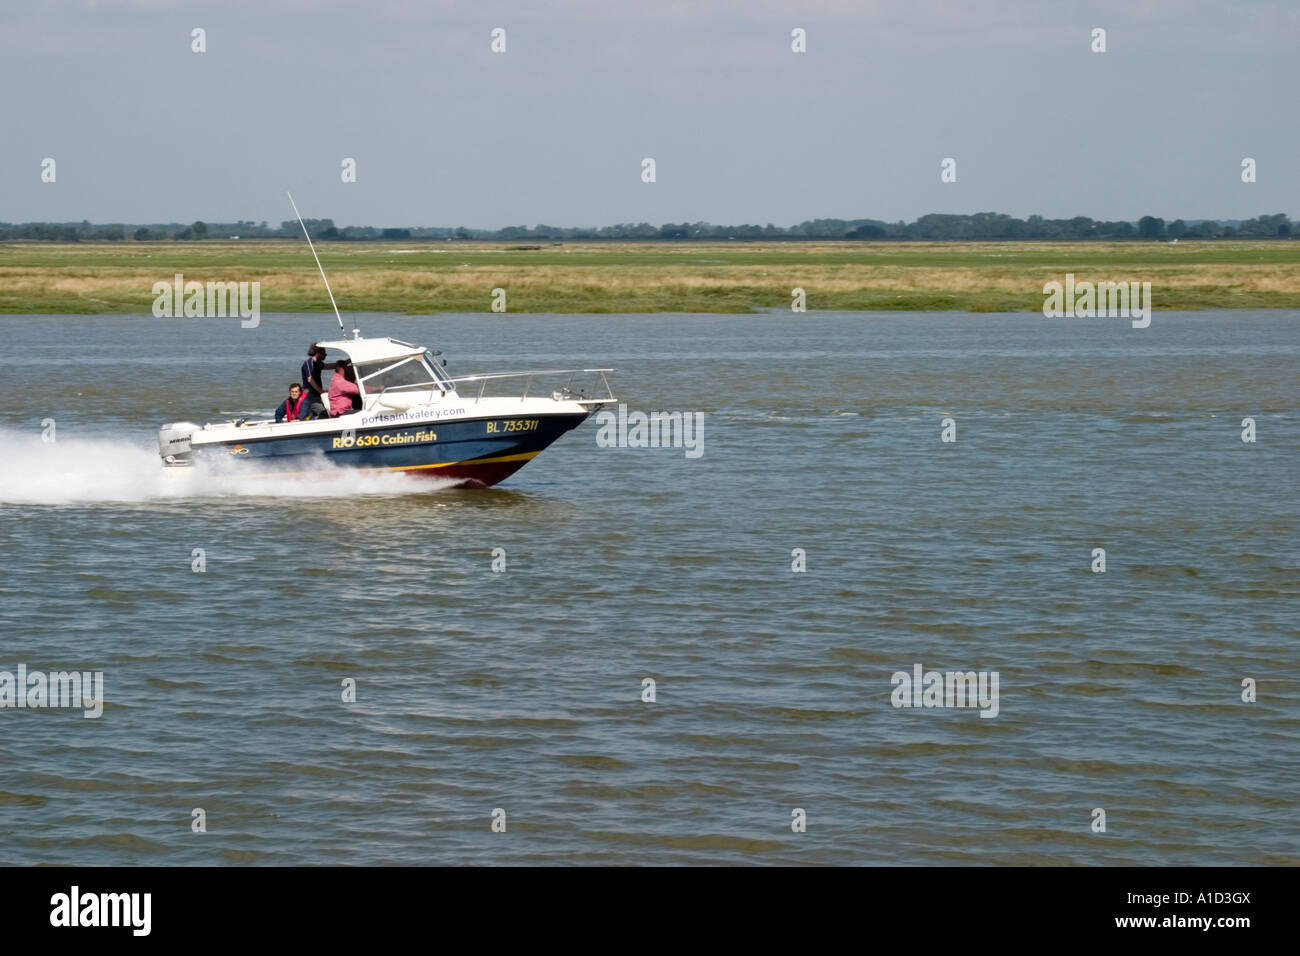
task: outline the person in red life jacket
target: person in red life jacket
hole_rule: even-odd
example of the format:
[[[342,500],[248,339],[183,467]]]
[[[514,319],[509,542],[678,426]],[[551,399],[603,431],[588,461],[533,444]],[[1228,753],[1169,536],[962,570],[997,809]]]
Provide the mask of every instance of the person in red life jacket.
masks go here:
[[[288,398],[275,411],[275,421],[279,423],[285,421],[302,421],[311,419],[310,400],[298,384],[290,384]]]

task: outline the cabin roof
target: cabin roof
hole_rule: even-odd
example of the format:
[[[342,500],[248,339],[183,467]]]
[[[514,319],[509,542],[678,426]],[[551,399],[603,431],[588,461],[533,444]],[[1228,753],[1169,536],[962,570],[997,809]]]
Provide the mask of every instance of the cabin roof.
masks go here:
[[[425,348],[389,338],[356,338],[339,340],[318,342],[320,346],[332,351],[343,352],[356,364],[387,360],[394,360],[410,356],[417,356],[425,352]]]

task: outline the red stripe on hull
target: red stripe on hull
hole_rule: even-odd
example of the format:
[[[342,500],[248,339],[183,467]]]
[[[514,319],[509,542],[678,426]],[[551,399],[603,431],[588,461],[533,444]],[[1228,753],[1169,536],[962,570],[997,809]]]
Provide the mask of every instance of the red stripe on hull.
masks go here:
[[[496,462],[480,464],[466,462],[433,469],[394,469],[406,474],[416,476],[432,477],[443,480],[449,479],[457,481],[457,487],[486,488],[499,483],[527,464],[527,459],[518,461]]]

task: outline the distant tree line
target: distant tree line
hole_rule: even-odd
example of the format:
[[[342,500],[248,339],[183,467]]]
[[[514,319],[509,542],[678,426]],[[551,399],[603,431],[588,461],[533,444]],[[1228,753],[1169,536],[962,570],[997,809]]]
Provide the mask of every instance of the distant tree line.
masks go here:
[[[1147,215],[1135,222],[1096,220],[1081,216],[1068,219],[1046,219],[1035,214],[1024,220],[997,213],[929,214],[910,222],[891,223],[872,219],[814,219],[789,227],[748,225],[728,226],[702,222],[656,225],[627,223],[596,228],[521,225],[494,230],[443,227],[380,228],[365,226],[336,227],[332,219],[304,220],[312,239],[323,241],[437,241],[460,240],[528,242],[594,241],[845,240],[1096,240],[1237,239],[1289,238],[1297,234],[1296,225],[1284,214],[1263,215],[1247,220],[1172,220]],[[93,224],[84,220],[79,223],[0,223],[0,240],[99,241],[200,241],[206,239],[285,239],[302,235],[297,221],[284,221],[274,228],[266,222],[134,224]]]

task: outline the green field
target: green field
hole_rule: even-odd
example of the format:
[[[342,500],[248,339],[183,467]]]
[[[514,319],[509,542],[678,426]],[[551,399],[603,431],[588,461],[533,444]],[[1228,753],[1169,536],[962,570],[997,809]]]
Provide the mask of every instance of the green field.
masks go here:
[[[1223,308],[1300,308],[1300,241],[1191,241],[1187,242],[945,243],[858,242],[672,244],[668,243],[568,244],[522,250],[503,243],[322,243],[317,246],[341,310],[416,314],[490,312],[494,288],[505,289],[508,312],[741,312],[790,307],[793,288],[805,289],[808,309],[1020,311],[1042,309],[1044,283],[1074,273],[1078,281],[1150,281],[1156,310]],[[154,301],[153,284],[182,272],[187,282],[260,282],[263,312],[329,311],[328,299],[305,241],[211,241],[198,242],[0,243],[0,313],[150,313]]]

